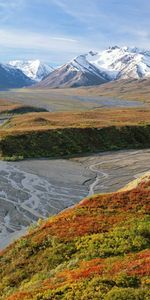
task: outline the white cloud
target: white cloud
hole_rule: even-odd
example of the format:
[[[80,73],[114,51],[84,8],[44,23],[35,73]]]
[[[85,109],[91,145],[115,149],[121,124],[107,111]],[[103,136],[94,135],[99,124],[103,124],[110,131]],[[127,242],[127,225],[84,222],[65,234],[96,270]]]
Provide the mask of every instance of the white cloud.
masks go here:
[[[0,20],[1,24],[0,31],[0,51],[1,57],[6,57],[6,52],[8,56],[16,55],[24,56],[33,54],[43,58],[49,55],[57,57],[59,62],[67,60],[76,55],[92,50],[100,50],[114,44],[144,47],[146,48],[150,47],[148,27],[147,21],[149,25],[149,19],[139,17],[139,8],[133,7],[133,3],[128,5],[115,0],[70,0],[0,0]],[[45,5],[46,10],[50,9],[54,10],[55,20],[47,15],[44,20],[43,12],[40,18],[40,5]],[[109,11],[106,6],[101,4],[109,2]],[[16,25],[20,22],[20,28],[16,29]],[[12,21],[9,23],[9,17]]]
[[[2,47],[18,49],[29,49],[53,51],[65,52],[65,51],[73,53],[77,53],[80,51],[86,51],[85,46],[78,40],[63,36],[55,36],[40,34],[33,32],[13,31],[4,29],[0,29],[0,46]]]
[[[51,39],[60,41],[73,42],[79,42],[75,39],[70,38],[56,37],[51,37]]]
[[[5,21],[9,19],[16,11],[17,9],[17,11],[23,8],[25,3],[25,1],[23,0],[6,0],[8,1],[4,0],[0,0],[0,19],[1,21]]]

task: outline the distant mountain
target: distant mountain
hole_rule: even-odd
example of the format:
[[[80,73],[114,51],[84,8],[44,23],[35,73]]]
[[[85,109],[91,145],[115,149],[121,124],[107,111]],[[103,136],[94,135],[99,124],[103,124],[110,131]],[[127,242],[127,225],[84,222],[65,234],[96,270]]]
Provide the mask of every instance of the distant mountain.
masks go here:
[[[53,68],[47,64],[42,63],[40,60],[32,60],[26,61],[20,60],[16,60],[14,61],[10,61],[9,64],[14,67],[20,70],[28,77],[33,80],[38,82],[45,78],[46,77],[53,71],[54,71],[54,68]]]
[[[150,78],[150,51],[134,47],[135,48],[114,46],[100,52],[95,52],[91,51],[85,54],[80,55],[64,65],[54,70],[55,69],[48,64],[44,64],[39,60],[28,60],[23,61],[21,60],[11,61],[6,65],[0,63],[0,88],[21,87],[27,86],[35,84],[35,87],[45,88],[46,87],[52,88],[67,87],[75,87],[99,85],[117,80],[126,79],[141,79]]]
[[[109,78],[106,73],[99,69],[87,60],[87,55],[85,54],[86,55],[81,55],[77,57],[68,63],[59,68],[54,71],[44,80],[40,82],[37,86],[42,87],[73,87],[84,86],[97,85],[105,83],[109,81]]]
[[[71,61],[59,68],[54,71],[44,80],[37,86],[44,87],[73,87],[82,86],[99,85],[110,81],[122,79],[127,79],[132,78],[137,79],[146,78],[150,77],[150,51],[142,50],[138,48],[121,47],[116,46],[110,47],[105,51],[97,52],[90,51],[89,53],[81,55],[75,58]]]
[[[28,77],[20,70],[13,67],[7,64],[0,64],[0,89],[9,88],[21,88],[27,86],[29,86],[35,83],[36,82],[32,80]]]
[[[99,69],[104,71],[108,75],[110,80],[125,79],[131,78],[138,79],[148,77],[150,77],[150,51],[142,50],[135,48],[123,47],[121,48],[117,46],[114,46],[102,52],[100,52],[94,53],[92,57],[88,54],[87,59]]]

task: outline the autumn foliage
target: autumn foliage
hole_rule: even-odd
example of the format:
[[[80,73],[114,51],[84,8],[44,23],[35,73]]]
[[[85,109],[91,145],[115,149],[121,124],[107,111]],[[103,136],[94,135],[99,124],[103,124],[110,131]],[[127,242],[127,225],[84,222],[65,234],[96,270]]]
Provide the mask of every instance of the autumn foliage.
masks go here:
[[[150,218],[150,177],[147,175],[133,188],[114,193],[97,195],[85,199],[75,206],[62,212],[60,214],[38,224],[36,228],[10,246],[6,249],[2,251],[0,259],[0,295],[2,300],[28,300],[32,299],[37,300],[41,299],[48,300],[53,299],[84,300],[88,299],[113,300],[146,300],[150,299]]]

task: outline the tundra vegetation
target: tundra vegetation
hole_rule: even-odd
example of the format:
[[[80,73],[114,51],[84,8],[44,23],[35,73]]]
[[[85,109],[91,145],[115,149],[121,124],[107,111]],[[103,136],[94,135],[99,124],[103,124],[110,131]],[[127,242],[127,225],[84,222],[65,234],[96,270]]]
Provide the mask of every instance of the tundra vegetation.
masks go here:
[[[17,241],[1,252],[0,261],[0,296],[2,300],[28,300],[73,299],[81,299],[85,300],[90,299],[115,300],[146,300],[150,299],[150,191],[150,176],[147,176],[130,189],[114,193],[95,195],[82,201],[74,207],[64,211],[58,215],[44,221],[39,220],[36,227],[30,229],[28,234]]]
[[[2,125],[0,129],[0,149],[1,157],[7,159],[13,159],[39,157],[53,157],[70,156],[78,154],[89,153],[109,150],[141,148],[149,148],[150,144],[150,110],[144,108],[116,109],[111,108],[107,109],[99,109],[87,111],[69,112],[38,112],[26,113],[17,116],[15,115]]]

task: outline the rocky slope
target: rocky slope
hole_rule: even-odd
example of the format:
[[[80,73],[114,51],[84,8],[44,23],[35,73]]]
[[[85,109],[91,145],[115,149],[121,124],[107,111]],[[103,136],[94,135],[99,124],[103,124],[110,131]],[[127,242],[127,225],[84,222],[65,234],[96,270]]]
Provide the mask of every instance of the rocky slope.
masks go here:
[[[106,74],[104,74],[93,65],[86,60],[86,56],[83,55],[74,59],[74,60],[67,64],[57,69],[53,72],[44,80],[37,86],[42,87],[75,87],[82,86],[97,85],[108,82],[108,78]]]

